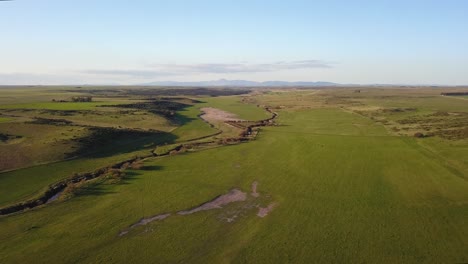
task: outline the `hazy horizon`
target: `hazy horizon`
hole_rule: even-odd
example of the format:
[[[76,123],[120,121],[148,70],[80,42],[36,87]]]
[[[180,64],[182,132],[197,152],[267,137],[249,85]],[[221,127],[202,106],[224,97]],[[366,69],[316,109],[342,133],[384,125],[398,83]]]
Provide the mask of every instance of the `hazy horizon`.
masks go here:
[[[30,85],[107,84],[131,85],[152,82],[168,81],[191,82],[224,79],[258,81],[321,81],[345,84],[444,85],[468,85],[468,37],[466,33],[468,1],[393,1],[389,2],[359,1],[350,2],[330,1],[315,3],[308,1],[237,1],[233,3],[222,1],[140,1],[131,3],[123,1],[102,1],[16,0],[12,1],[0,1],[0,20],[3,40],[0,52],[0,85]]]

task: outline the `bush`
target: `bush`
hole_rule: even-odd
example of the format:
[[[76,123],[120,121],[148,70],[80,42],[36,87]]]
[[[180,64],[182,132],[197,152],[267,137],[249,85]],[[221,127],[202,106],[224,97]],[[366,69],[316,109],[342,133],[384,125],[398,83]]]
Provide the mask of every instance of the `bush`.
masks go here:
[[[419,132],[418,132],[414,134],[414,137],[419,138],[424,138],[425,136],[423,133]]]

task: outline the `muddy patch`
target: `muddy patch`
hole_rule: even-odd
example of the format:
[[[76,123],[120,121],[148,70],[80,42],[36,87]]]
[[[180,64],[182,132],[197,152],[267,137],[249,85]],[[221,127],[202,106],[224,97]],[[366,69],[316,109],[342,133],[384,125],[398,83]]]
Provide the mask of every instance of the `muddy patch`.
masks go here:
[[[201,211],[216,209],[222,208],[222,206],[235,202],[244,201],[247,199],[247,193],[243,192],[238,189],[234,189],[229,192],[229,193],[219,196],[211,201],[210,201],[199,206],[188,210],[179,211],[177,214],[182,215],[186,215]]]
[[[213,121],[245,121],[243,120],[238,118],[238,116],[232,113],[227,112],[216,108],[208,107],[207,107],[199,109],[204,113],[199,117],[208,122]]]

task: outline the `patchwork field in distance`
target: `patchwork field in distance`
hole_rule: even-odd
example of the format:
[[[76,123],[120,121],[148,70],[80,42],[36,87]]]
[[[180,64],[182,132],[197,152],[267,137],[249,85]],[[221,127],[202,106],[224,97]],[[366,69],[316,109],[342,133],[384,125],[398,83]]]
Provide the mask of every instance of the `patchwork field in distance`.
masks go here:
[[[345,88],[287,88],[218,89],[103,87],[20,88],[16,98],[13,89],[0,89],[0,182],[0,209],[37,199],[53,184],[65,181],[67,186],[45,204],[0,216],[0,263],[7,263],[181,263],[326,263],[349,262],[392,263],[464,263],[468,261],[468,105],[464,99],[440,95],[440,88],[351,87]],[[73,96],[92,96],[92,102],[67,102]],[[85,179],[78,176],[101,169],[102,173]],[[31,89],[31,97],[24,96]]]

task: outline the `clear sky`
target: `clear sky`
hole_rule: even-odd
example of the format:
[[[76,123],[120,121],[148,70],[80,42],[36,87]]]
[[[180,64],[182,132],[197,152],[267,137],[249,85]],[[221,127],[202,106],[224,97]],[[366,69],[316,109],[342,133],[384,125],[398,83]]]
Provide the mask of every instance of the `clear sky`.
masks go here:
[[[165,0],[14,0],[0,2],[0,84],[129,84],[171,80],[180,81],[198,81],[224,78],[228,79],[304,81],[328,81],[341,83],[440,84],[459,85],[468,83],[468,1],[440,0],[369,1],[255,0]]]

